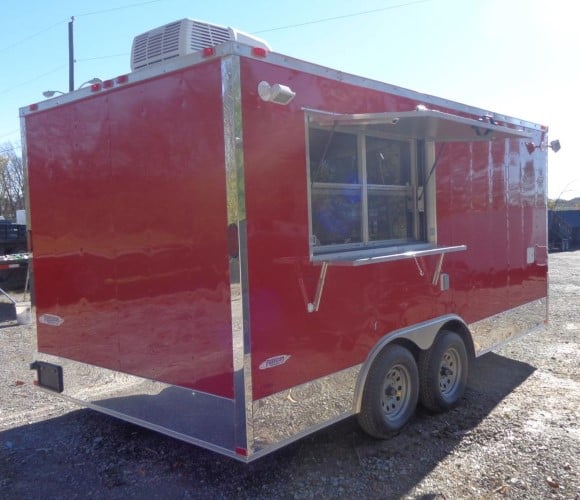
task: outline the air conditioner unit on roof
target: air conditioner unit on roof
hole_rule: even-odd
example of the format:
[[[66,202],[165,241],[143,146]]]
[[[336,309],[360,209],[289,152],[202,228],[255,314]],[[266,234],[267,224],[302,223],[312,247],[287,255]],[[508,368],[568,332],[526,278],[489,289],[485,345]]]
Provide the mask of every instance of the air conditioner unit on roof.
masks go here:
[[[207,47],[212,47],[230,41],[237,41],[270,50],[269,45],[263,40],[230,27],[224,27],[190,19],[183,19],[154,29],[135,37],[133,41],[131,56],[131,70],[135,70],[157,64],[167,60],[199,51]]]

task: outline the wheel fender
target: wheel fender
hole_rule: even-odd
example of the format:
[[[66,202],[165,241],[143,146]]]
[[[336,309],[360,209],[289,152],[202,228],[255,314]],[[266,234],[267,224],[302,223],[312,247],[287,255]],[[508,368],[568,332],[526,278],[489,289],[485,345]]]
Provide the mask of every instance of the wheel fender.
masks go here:
[[[467,325],[463,319],[457,315],[450,314],[442,316],[420,323],[390,332],[384,335],[374,346],[370,351],[360,370],[355,388],[353,404],[353,413],[360,413],[362,396],[370,368],[377,356],[386,346],[394,341],[408,341],[424,351],[431,347],[438,332],[447,324],[451,322],[458,322],[464,326],[467,331],[469,331]]]

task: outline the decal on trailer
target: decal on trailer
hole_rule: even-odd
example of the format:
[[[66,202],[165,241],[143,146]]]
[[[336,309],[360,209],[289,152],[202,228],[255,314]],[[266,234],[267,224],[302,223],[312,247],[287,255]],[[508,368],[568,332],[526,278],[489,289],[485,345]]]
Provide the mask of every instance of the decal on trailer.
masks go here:
[[[288,355],[281,355],[269,358],[260,364],[259,367],[260,370],[263,370],[275,367],[283,364],[292,356]]]
[[[39,322],[50,326],[54,326],[58,327],[64,323],[64,319],[59,316],[51,314],[44,314],[39,317]]]

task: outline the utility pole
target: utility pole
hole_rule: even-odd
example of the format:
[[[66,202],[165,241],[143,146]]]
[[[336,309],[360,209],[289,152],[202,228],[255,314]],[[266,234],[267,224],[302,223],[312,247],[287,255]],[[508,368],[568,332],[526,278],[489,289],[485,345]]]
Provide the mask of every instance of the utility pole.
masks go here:
[[[74,16],[71,16],[71,19],[68,24],[68,34],[69,56],[69,92],[72,92],[74,89],[74,49],[73,30]]]

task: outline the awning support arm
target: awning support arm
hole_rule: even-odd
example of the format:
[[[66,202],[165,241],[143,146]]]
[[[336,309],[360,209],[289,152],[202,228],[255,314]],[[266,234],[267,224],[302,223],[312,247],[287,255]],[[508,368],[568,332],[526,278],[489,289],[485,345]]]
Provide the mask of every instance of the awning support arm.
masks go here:
[[[445,253],[441,253],[435,270],[432,282],[433,285],[436,285],[438,281],[440,276]]]
[[[434,171],[438,164],[447,143],[443,142],[441,146],[433,164],[426,179],[425,178],[424,187],[425,187],[421,192],[417,200],[418,203],[421,200],[424,195],[425,189],[427,186]]]
[[[418,270],[420,276],[423,277],[425,273],[424,272],[418,260],[417,256],[414,256],[414,260]]]
[[[324,287],[327,270],[328,266],[328,262],[322,262],[322,265],[315,296],[313,304],[312,302],[307,304],[307,310],[309,313],[316,312],[319,310],[322,295]]]

